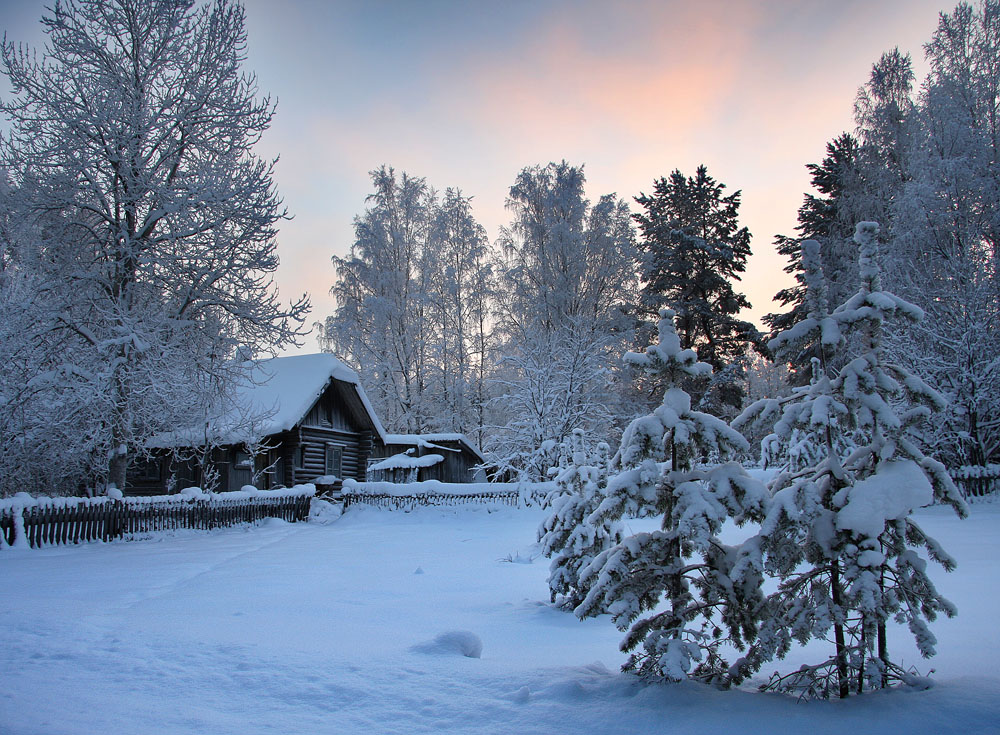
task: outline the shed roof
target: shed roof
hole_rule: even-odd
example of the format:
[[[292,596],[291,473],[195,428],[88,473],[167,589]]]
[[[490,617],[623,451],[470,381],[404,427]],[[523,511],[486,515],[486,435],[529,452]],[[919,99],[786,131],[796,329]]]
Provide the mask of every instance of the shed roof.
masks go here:
[[[470,442],[464,434],[458,433],[427,433],[423,434],[384,434],[384,444],[389,445],[395,445],[419,447],[433,449],[441,448],[435,443],[453,442],[458,443],[481,462],[485,462],[485,459],[478,448]]]

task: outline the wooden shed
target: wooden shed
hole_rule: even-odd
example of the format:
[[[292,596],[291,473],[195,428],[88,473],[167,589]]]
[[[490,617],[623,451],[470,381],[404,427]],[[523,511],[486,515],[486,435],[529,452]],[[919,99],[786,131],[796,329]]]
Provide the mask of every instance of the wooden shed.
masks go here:
[[[433,480],[450,483],[487,482],[486,473],[480,468],[486,461],[478,449],[461,433],[429,433],[416,435],[387,434],[382,443],[376,442],[372,456],[369,460],[367,477],[368,481],[410,482]]]
[[[317,481],[337,487],[345,477],[363,481],[375,445],[385,445],[385,434],[355,373],[331,354],[313,354],[268,359],[257,364],[245,384],[238,389],[233,408],[202,427],[181,430],[155,437],[149,444],[154,456],[130,468],[125,493],[142,495],[175,492],[189,486],[202,486],[208,472],[217,475],[218,490],[237,490],[246,484],[265,489]],[[197,437],[213,435],[212,450],[204,450]]]

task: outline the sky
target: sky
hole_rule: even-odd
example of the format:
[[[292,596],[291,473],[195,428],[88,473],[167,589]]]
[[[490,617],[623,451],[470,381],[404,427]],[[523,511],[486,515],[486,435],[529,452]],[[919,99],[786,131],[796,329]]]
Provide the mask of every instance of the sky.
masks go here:
[[[247,70],[256,73],[260,90],[278,100],[277,113],[257,152],[265,158],[277,158],[276,185],[292,218],[281,226],[276,284],[285,301],[307,292],[314,303],[310,321],[321,321],[336,308],[329,291],[336,276],[330,257],[347,255],[353,242],[353,218],[363,211],[371,186],[368,172],[384,164],[425,179],[434,189],[458,188],[473,198],[474,214],[493,240],[509,219],[504,198],[520,169],[559,160],[585,166],[589,199],[613,192],[629,201],[675,169],[691,176],[700,163],[730,191],[742,190],[741,223],[751,231],[753,253],[741,285],[754,307],[743,316],[759,322],[760,315],[780,309],[771,297],[791,281],[773,245],[774,234],[793,234],[797,210],[810,184],[806,164],[821,160],[827,141],[853,128],[853,100],[880,54],[895,47],[912,54],[918,79],[924,74],[922,45],[931,38],[939,13],[955,6],[942,0],[706,0],[699,2],[676,0],[409,0],[245,0],[248,36]],[[40,21],[46,1],[0,0],[0,24],[9,40],[39,47],[44,40]],[[300,348],[285,353],[316,351],[314,335]]]

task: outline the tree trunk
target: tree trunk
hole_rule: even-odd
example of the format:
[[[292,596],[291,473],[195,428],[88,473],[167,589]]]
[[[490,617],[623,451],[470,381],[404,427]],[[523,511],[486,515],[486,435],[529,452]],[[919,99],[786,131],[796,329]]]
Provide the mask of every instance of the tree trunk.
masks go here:
[[[112,410],[111,440],[112,444],[109,455],[107,486],[114,486],[121,490],[125,489],[127,465],[128,461],[127,446],[127,408],[128,402],[126,382],[123,374],[125,357],[121,356],[121,360],[112,377],[112,387],[114,398]]]
[[[886,688],[888,685],[888,670],[889,662],[887,648],[887,639],[885,619],[880,616],[877,625],[877,640],[878,654],[881,664],[880,688]],[[879,578],[880,593],[884,601],[885,579],[885,575],[883,570]]]
[[[850,686],[848,668],[847,649],[845,641],[844,625],[841,618],[843,598],[841,587],[839,565],[835,560],[831,565],[831,592],[835,610],[835,620],[834,624],[836,653],[836,663],[838,675],[839,694],[840,698],[848,698]]]

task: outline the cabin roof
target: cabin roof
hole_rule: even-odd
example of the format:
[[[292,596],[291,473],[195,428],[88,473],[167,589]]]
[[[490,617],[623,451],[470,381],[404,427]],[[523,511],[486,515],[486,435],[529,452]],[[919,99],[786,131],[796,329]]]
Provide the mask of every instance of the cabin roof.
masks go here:
[[[432,449],[441,449],[436,443],[453,442],[458,443],[481,462],[485,462],[485,459],[477,447],[472,444],[464,434],[458,433],[427,433],[423,434],[384,434],[384,444],[389,445],[396,445],[418,447]]]
[[[354,414],[362,414],[363,423],[369,423],[373,431],[384,441],[385,432],[355,372],[334,356],[326,353],[271,358],[257,362],[234,391],[232,405],[204,426],[178,430],[157,435],[150,440],[149,446],[162,448],[203,444],[207,432],[217,444],[233,444],[257,441],[267,436],[290,430],[301,422],[332,381],[336,383],[342,398]]]

